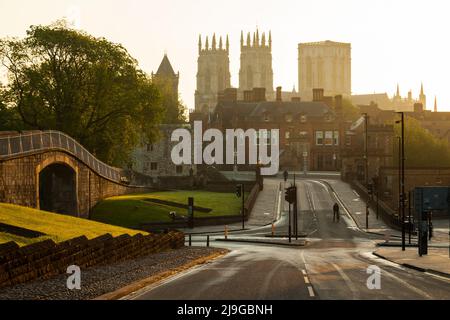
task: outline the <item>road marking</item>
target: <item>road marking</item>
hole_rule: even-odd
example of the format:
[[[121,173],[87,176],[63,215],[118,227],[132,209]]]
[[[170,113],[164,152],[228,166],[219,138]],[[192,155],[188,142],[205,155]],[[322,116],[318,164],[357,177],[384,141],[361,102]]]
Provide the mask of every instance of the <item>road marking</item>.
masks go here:
[[[303,269],[302,271],[303,275],[307,275],[306,271]]]
[[[310,286],[308,286],[308,290],[310,297],[315,297],[315,294],[313,288]]]
[[[422,296],[428,299],[432,299],[432,297],[425,292],[411,285],[405,281],[401,279],[389,272],[384,269],[382,269],[382,275],[383,273],[385,274],[395,280],[396,280],[404,285],[404,286]]]
[[[305,275],[304,280],[306,284],[310,284],[310,282],[307,276],[306,277]]]
[[[333,263],[330,264],[336,269],[347,285],[351,291],[353,295],[353,299],[359,300],[359,293],[352,281],[339,266]]]

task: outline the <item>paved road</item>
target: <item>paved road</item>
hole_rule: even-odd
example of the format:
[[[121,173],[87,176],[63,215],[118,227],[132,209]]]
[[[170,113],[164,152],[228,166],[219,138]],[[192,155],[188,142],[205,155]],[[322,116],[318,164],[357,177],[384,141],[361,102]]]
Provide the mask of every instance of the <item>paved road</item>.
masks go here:
[[[156,286],[145,288],[127,298],[133,299],[304,299],[450,299],[450,280],[404,268],[375,257],[371,253],[375,248],[374,235],[367,234],[357,229],[351,217],[344,212],[339,223],[333,223],[331,208],[335,200],[324,185],[319,181],[310,179],[297,181],[300,203],[300,229],[308,234],[308,244],[303,247],[292,247],[232,242],[213,242],[215,246],[230,248],[231,253],[210,263],[178,275]],[[381,273],[381,288],[372,290],[367,287],[367,280],[370,275],[367,271],[368,266],[377,266]],[[241,232],[233,237],[251,237],[262,236],[270,232],[270,227],[262,227],[254,230]],[[288,217],[284,214],[276,226],[276,233],[286,234]]]

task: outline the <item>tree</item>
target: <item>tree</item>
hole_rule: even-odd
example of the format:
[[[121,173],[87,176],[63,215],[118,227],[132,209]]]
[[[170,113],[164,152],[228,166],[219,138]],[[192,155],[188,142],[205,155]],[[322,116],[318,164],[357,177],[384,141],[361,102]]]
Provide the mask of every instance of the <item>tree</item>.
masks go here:
[[[342,111],[343,117],[344,119],[352,122],[355,121],[361,116],[360,109],[352,104],[351,100],[343,98],[342,103]]]
[[[450,164],[450,148],[447,141],[437,138],[421,126],[420,122],[413,118],[405,117],[405,167],[448,167]],[[398,163],[399,146],[396,140],[394,143],[394,166]],[[394,128],[396,136],[401,136],[401,124],[396,124]]]
[[[163,115],[160,93],[149,77],[139,69],[137,63],[121,45],[112,43],[103,38],[95,38],[83,32],[71,29],[59,22],[49,26],[31,26],[24,39],[6,39],[0,41],[0,56],[1,62],[8,72],[8,81],[4,95],[7,99],[8,111],[19,116],[22,126],[26,129],[51,129],[63,131],[77,140],[101,160],[114,165],[123,165],[128,162],[131,153],[143,135],[145,142],[151,142],[158,134],[157,127]]]

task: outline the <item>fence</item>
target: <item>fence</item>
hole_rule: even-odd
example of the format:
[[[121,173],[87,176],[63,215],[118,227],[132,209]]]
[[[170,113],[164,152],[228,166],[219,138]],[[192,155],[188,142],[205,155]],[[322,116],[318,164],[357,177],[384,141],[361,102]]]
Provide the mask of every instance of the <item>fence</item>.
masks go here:
[[[75,140],[63,132],[50,130],[44,131],[11,134],[6,136],[0,136],[0,159],[4,159],[14,157],[50,150],[61,150],[70,154],[76,157],[99,175],[110,180],[117,182],[121,182],[121,169],[112,167],[100,161]]]

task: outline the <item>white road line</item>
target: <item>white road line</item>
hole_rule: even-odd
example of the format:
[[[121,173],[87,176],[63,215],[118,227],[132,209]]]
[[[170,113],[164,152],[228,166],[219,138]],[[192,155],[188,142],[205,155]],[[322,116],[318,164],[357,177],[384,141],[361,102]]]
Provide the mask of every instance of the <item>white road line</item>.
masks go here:
[[[353,299],[359,300],[359,293],[352,281],[339,266],[333,263],[330,264],[336,269],[343,279],[351,291],[353,295]]]
[[[432,297],[425,292],[411,285],[405,281],[401,279],[389,272],[384,269],[382,269],[381,274],[385,274],[395,280],[396,280],[402,284],[409,289],[424,297],[425,298],[429,299],[433,299]]]
[[[306,271],[303,269],[302,271],[303,275],[307,275]]]
[[[310,284],[310,282],[307,276],[306,277],[305,275],[304,280],[306,284]]]
[[[308,290],[310,297],[315,297],[315,294],[313,288],[310,286],[308,286]]]

